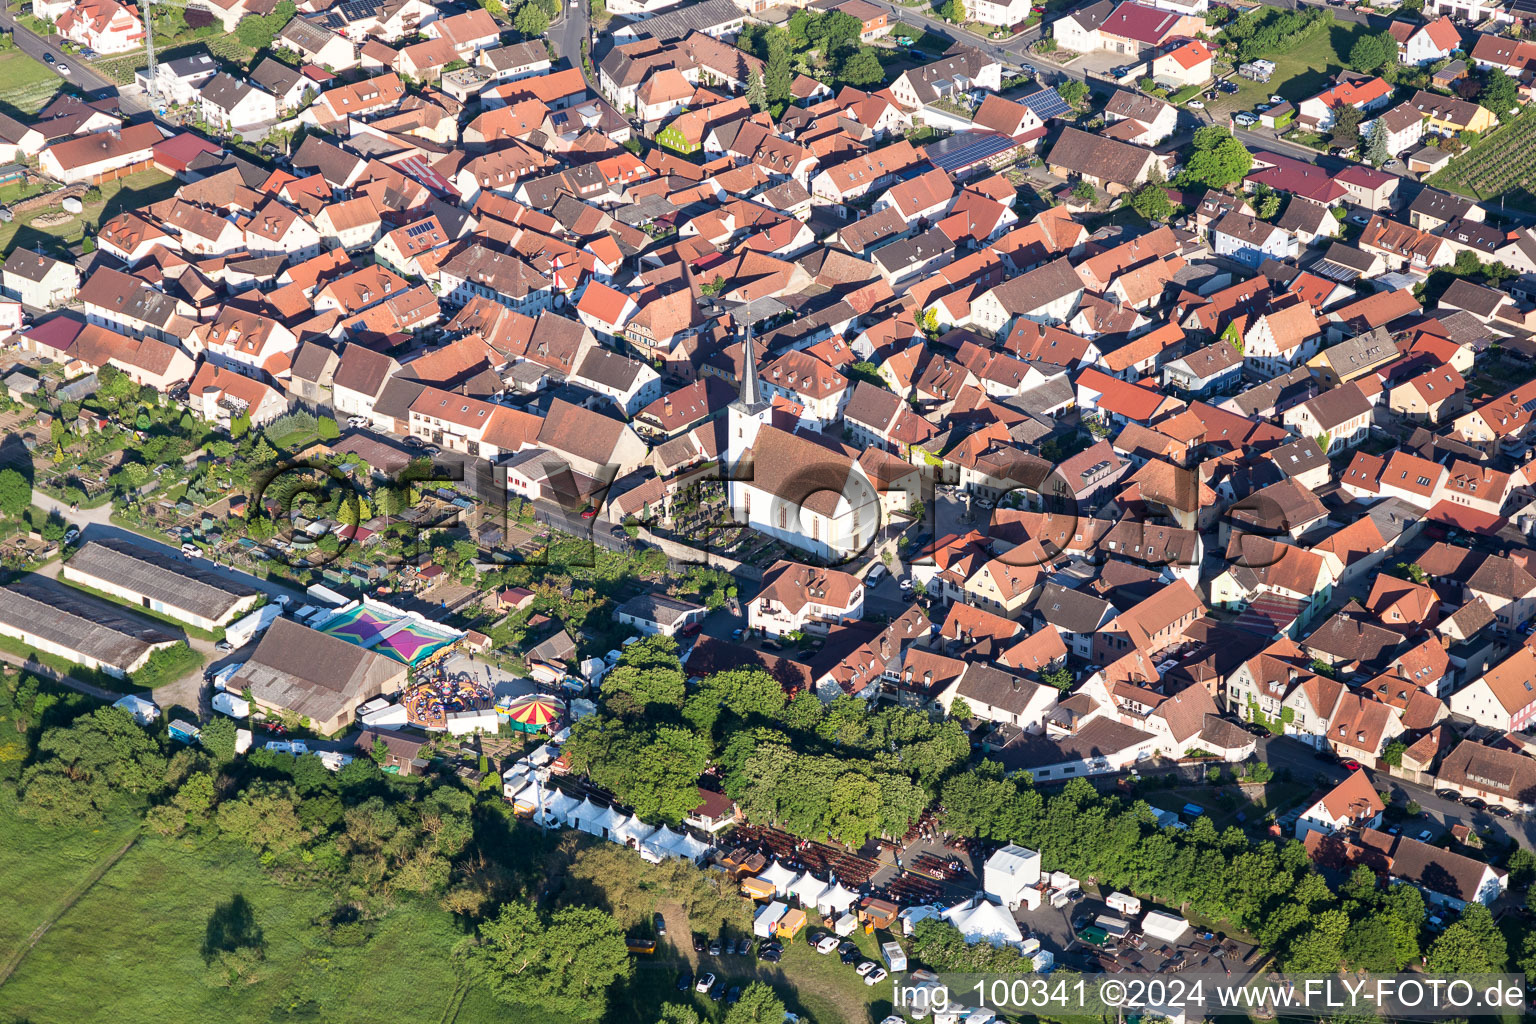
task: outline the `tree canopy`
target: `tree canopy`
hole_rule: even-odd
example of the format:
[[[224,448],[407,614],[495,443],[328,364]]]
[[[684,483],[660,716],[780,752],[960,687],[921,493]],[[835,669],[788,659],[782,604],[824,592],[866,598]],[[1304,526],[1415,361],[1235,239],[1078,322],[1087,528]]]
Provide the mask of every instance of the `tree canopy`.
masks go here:
[[[481,925],[477,942],[466,949],[464,955],[475,975],[486,983],[498,1000],[511,1004],[537,1008],[542,1016],[552,1019],[598,1020],[607,1012],[606,991],[614,982],[631,976],[632,968],[623,935],[613,915],[595,906],[568,906],[546,916],[521,901],[504,904],[497,916]]]
[[[1193,152],[1180,176],[1182,181],[1221,190],[1240,181],[1252,170],[1253,160],[1252,154],[1221,125],[1209,125],[1196,130],[1193,140]]]

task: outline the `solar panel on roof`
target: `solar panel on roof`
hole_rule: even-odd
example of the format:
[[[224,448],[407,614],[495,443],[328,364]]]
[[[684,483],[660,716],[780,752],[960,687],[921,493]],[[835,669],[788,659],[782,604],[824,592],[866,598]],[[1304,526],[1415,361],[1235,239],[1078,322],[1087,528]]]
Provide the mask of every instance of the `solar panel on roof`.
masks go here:
[[[1531,399],[1522,404],[1523,411],[1530,412],[1536,409],[1536,399]]]
[[[939,169],[949,172],[978,163],[1015,147],[1016,143],[1010,138],[996,132],[959,132],[926,147],[928,158]]]
[[[1043,120],[1068,114],[1071,109],[1053,87],[1046,87],[1020,98],[1019,102],[1031,110]]]

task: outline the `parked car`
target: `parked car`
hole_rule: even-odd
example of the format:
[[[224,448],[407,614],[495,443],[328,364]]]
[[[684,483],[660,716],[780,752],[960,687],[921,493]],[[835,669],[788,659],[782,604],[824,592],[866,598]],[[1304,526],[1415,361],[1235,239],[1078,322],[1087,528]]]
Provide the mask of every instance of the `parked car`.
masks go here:
[[[719,939],[710,940],[708,947],[708,954],[713,957],[720,957],[722,950],[722,946]]]
[[[70,526],[66,532],[64,539],[64,544],[72,544],[80,535],[80,529],[75,526]]]
[[[1418,840],[1422,842],[1427,842],[1432,838],[1433,834],[1431,830],[1425,829],[1418,834]]]
[[[1269,102],[1272,104],[1278,104],[1286,102],[1283,97],[1277,94],[1273,94],[1269,96]]]
[[[45,53],[43,58],[45,63],[51,65],[56,63],[56,60],[51,53]]]
[[[1464,799],[1465,805],[1474,810],[1481,811],[1487,808],[1486,802],[1480,798],[1474,796],[1470,796]]]
[[[864,977],[879,967],[875,961],[869,960],[864,960],[857,965],[856,970],[857,976]]]
[[[889,973],[883,968],[877,967],[873,970],[864,976],[864,984],[871,987],[885,980]]]
[[[710,972],[706,972],[700,976],[695,986],[695,991],[699,993],[707,993],[716,982],[716,976]]]
[[[718,1002],[725,996],[726,988],[724,981],[718,981],[708,990],[708,997],[713,1001]]]
[[[1250,112],[1244,111],[1236,115],[1234,119],[1237,124],[1246,126],[1257,123],[1259,119],[1256,115]]]
[[[1360,770],[1361,766],[1358,761],[1351,759],[1347,759],[1342,762],[1342,767],[1349,772],[1354,772]]]
[[[675,988],[679,992],[686,992],[693,986],[693,976],[690,971],[685,970],[679,973]]]
[[[1203,101],[1198,99],[1191,100],[1185,105],[1189,108],[1199,110],[1204,109],[1205,105]]]
[[[1506,819],[1513,817],[1513,812],[1508,808],[1502,805],[1494,805],[1488,809],[1491,813],[1498,817]]]
[[[71,73],[71,69],[66,65],[61,63],[56,65],[56,69],[59,74],[65,76],[69,76]]]
[[[215,650],[220,653],[227,653],[233,651],[233,646],[228,640],[220,640],[215,645]]]
[[[665,919],[661,913],[657,913],[653,915],[653,924],[657,937],[665,937],[667,933]]]
[[[730,987],[725,998],[726,1005],[734,1005],[741,999],[742,990],[740,985],[735,985]]]

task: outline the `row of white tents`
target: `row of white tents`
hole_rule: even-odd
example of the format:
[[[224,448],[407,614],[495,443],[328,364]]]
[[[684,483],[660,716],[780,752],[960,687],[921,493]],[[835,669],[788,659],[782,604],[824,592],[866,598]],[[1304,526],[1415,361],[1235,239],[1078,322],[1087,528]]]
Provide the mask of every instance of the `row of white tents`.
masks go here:
[[[634,849],[646,860],[656,864],[665,859],[683,858],[700,865],[712,847],[684,832],[676,832],[664,825],[658,828],[647,824],[634,815],[627,815],[611,807],[600,806],[588,798],[578,799],[542,783],[535,772],[520,764],[510,769],[504,778],[504,794],[519,812],[531,814],[534,822],[545,828],[571,827]]]
[[[798,873],[777,860],[756,876],[759,880],[774,886],[776,894],[780,898],[797,900],[802,907],[814,907],[825,918],[830,920],[833,916],[845,913],[861,899],[860,895],[833,878],[830,882],[820,880],[809,872]]]

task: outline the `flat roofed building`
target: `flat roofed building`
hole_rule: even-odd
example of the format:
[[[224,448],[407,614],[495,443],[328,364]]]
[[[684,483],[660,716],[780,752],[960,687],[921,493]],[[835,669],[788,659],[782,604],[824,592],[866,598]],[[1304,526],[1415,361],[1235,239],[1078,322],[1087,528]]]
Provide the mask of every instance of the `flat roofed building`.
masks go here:
[[[118,539],[90,540],[63,565],[63,579],[86,586],[205,630],[217,630],[254,606],[261,598],[260,590],[198,567],[185,560]]]
[[[351,722],[357,706],[374,696],[399,690],[406,683],[407,667],[402,662],[280,617],[268,629],[254,653],[227,686],[237,692],[249,689],[256,704],[265,709],[286,712],[308,718],[319,733],[332,734]]]
[[[100,670],[118,679],[142,668],[156,650],[172,646],[180,640],[170,633],[129,618],[116,607],[44,578],[29,575],[0,589],[0,634],[16,639],[38,651],[62,657],[90,669]]]

